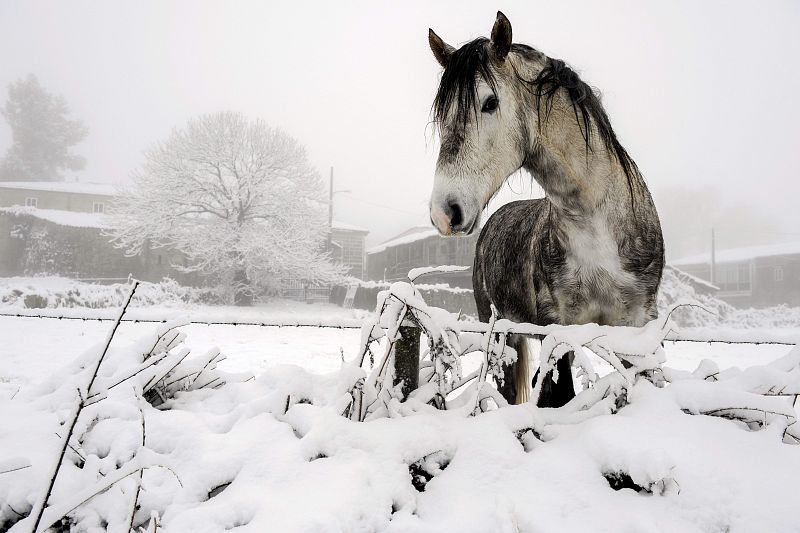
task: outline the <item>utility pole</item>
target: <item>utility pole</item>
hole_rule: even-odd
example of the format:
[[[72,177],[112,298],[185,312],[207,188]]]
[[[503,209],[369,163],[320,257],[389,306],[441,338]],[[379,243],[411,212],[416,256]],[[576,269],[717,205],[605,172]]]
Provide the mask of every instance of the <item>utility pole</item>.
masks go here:
[[[711,254],[710,277],[710,281],[712,285],[716,285],[716,275],[715,246],[715,230],[712,226],[711,231]]]
[[[330,168],[329,193],[329,198],[328,221],[328,244],[327,248],[329,253],[332,253],[332,232],[333,210],[333,196],[334,192],[333,188],[334,178],[334,170],[332,166]]]
[[[348,189],[334,190],[334,170],[332,166],[330,169],[329,194],[328,221],[328,251],[333,255],[332,233],[333,213],[333,200],[336,193],[348,193],[353,191]]]

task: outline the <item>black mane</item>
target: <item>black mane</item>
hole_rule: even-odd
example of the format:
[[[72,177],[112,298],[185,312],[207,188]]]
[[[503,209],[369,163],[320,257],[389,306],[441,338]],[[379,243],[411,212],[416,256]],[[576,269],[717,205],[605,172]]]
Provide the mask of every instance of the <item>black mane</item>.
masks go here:
[[[478,38],[462,46],[452,54],[444,71],[433,104],[433,111],[434,119],[439,125],[443,123],[451,106],[455,103],[456,119],[463,129],[467,126],[471,112],[476,111],[477,81],[477,75],[480,75],[493,91],[496,90],[496,80],[489,64],[488,38]]]
[[[545,56],[529,46],[514,43],[511,50],[531,59],[544,58],[545,66],[534,80],[527,80],[518,74],[518,78],[528,85],[535,99],[540,130],[546,125],[552,109],[554,96],[561,88],[565,91],[572,105],[575,117],[586,145],[587,155],[590,150],[593,123],[607,151],[617,159],[626,176],[633,201],[633,184],[640,175],[638,168],[619,141],[603,108],[598,93],[582,80],[565,62]],[[496,91],[496,79],[490,67],[492,60],[488,38],[478,38],[464,45],[452,54],[442,76],[433,105],[433,116],[435,121],[442,125],[454,102],[457,123],[465,128],[473,111],[477,112],[476,91],[477,75],[481,76],[492,89]]]

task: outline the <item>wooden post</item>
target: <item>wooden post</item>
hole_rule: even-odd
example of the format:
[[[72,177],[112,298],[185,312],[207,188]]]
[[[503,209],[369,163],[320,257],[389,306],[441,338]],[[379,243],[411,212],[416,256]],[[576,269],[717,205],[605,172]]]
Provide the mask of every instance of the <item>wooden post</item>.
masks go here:
[[[417,327],[404,325],[399,328],[401,338],[395,342],[394,348],[394,367],[395,369],[394,386],[403,381],[402,392],[402,399],[405,400],[412,391],[418,387],[420,349],[420,332]]]

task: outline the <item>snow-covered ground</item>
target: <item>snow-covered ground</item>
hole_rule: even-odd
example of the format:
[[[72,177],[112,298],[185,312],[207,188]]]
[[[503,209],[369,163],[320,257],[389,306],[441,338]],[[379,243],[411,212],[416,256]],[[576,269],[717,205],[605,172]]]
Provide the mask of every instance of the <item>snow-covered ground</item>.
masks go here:
[[[800,489],[800,446],[783,443],[786,427],[796,416],[789,398],[759,396],[753,384],[778,377],[800,392],[800,352],[784,345],[666,342],[666,365],[676,370],[719,367],[718,384],[688,374],[672,373],[686,379],[660,389],[643,379],[629,389],[627,407],[601,412],[596,407],[570,415],[524,406],[507,407],[470,417],[461,408],[445,412],[411,402],[405,410],[392,407],[393,416],[356,423],[341,416],[340,400],[353,369],[342,369],[342,356],[349,361],[358,355],[362,332],[353,328],[272,327],[191,324],[181,327],[193,361],[216,345],[225,357],[218,370],[256,375],[256,380],[181,393],[158,409],[134,397],[135,386],[111,388],[107,398],[84,410],[51,496],[46,518],[67,513],[73,531],[127,531],[134,500],[139,503],[132,523],[145,527],[152,512],[159,513],[160,531],[204,533],[228,531],[279,532],[546,532],[555,531],[800,532],[796,500]],[[42,496],[76,392],[99,354],[112,322],[0,317],[0,531],[27,513]],[[358,324],[366,313],[332,306],[277,301],[254,309],[170,305],[130,310],[133,315],[210,320]],[[151,346],[157,324],[122,323],[98,377],[100,385],[109,383]],[[724,410],[744,398],[764,414],[765,427],[700,414]],[[112,316],[113,309],[59,309],[58,312]],[[108,478],[135,472],[92,498]],[[478,365],[474,356],[465,362],[465,374]],[[139,466],[147,466],[137,490]],[[22,521],[11,532],[27,531]],[[744,373],[729,367],[756,368]]]

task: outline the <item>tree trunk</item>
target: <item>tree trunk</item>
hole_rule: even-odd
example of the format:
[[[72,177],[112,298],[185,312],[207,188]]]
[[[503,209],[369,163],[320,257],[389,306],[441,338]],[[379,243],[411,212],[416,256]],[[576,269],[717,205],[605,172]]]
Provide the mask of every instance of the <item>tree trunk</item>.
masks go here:
[[[234,274],[233,280],[234,300],[234,304],[237,306],[253,306],[253,297],[252,288],[245,269],[239,269]]]

